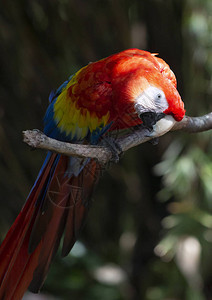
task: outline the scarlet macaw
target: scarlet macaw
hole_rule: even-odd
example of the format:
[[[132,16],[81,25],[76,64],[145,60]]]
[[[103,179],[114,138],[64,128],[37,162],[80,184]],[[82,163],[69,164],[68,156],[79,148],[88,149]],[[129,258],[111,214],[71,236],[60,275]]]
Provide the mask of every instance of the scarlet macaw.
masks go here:
[[[148,52],[135,49],[129,49],[96,62],[88,64],[65,82],[54,92],[49,97],[50,103],[44,119],[44,131],[48,136],[62,141],[95,144],[107,133],[119,129],[126,129],[143,124],[153,133],[157,121],[172,116],[173,122],[182,120],[185,114],[184,105],[176,88],[176,79],[174,74],[163,60]],[[0,248],[0,299],[9,300],[20,300],[27,288],[34,292],[38,292],[43,284],[51,262],[57,251],[62,235],[64,234],[62,256],[66,256],[74,244],[87,214],[90,204],[91,195],[100,175],[101,170],[97,162],[93,159],[78,159],[49,152],[24,206],[8,233]]]

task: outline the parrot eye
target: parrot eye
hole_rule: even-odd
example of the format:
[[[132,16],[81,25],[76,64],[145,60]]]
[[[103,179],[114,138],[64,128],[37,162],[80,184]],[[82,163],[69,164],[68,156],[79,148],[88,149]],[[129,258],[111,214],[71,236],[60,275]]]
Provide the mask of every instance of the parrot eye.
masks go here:
[[[155,92],[155,95],[154,99],[156,106],[160,107],[164,102],[164,104],[167,103],[166,100],[166,98],[163,92],[164,91],[159,91],[155,90],[156,94]]]

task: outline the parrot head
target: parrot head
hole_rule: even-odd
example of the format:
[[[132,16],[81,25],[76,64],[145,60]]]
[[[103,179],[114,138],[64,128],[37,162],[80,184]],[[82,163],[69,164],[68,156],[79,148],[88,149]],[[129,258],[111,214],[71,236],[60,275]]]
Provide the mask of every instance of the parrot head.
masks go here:
[[[177,121],[181,121],[185,115],[184,104],[176,88],[171,81],[167,78],[162,78],[165,77],[161,74],[156,72],[154,77],[154,73],[148,74],[151,76],[140,77],[141,82],[139,86],[140,91],[135,91],[134,100],[134,106],[135,110],[142,121],[144,126],[151,131],[155,130],[151,134],[158,134],[157,129],[166,131],[170,130]]]
[[[158,135],[158,131],[163,134],[171,129],[175,123],[181,121],[185,114],[184,104],[176,88],[176,77],[169,67],[163,60],[148,52],[143,52],[138,52],[142,58],[139,60],[137,55],[135,58],[137,64],[133,64],[133,58],[131,58],[130,65],[126,66],[132,71],[127,73],[125,80],[125,84],[123,90],[122,99],[131,99],[131,103],[133,104],[134,113],[141,119],[143,126],[149,130],[151,136]]]

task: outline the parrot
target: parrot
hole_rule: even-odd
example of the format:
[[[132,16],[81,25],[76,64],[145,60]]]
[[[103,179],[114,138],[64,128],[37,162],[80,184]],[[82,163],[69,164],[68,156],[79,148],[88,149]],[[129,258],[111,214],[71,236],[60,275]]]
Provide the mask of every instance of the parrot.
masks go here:
[[[89,145],[96,145],[101,141],[108,138],[115,132],[137,128],[145,128],[151,136],[157,135],[157,124],[169,128],[184,118],[185,114],[184,104],[177,89],[176,77],[166,62],[155,54],[142,50],[132,48],[120,52],[95,62],[90,63],[71,76],[57,90],[50,92],[49,103],[44,119],[44,133],[49,137],[65,142]],[[71,157],[55,153],[49,151],[42,166],[35,182],[20,213],[9,230],[0,247],[0,300],[21,300],[27,289],[35,293],[39,292],[46,278],[50,265],[58,250],[60,243],[62,243],[61,254],[63,258],[69,253],[76,241],[84,224],[92,202],[91,198],[100,177],[102,167],[98,161],[92,158],[83,158]]]

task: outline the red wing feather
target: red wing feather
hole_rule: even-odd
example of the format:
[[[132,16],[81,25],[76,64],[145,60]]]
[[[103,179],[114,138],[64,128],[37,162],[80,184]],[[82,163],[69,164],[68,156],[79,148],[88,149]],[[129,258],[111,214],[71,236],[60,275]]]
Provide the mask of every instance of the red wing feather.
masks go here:
[[[77,238],[85,220],[91,203],[91,197],[94,189],[99,179],[101,171],[100,165],[94,160],[90,160],[88,164],[84,168],[78,177],[73,177],[70,182],[70,184],[72,187],[70,195],[68,204],[70,208],[68,212],[66,223],[65,233],[63,243],[62,256],[66,256],[70,251]]]
[[[24,207],[12,226],[0,248],[0,299],[9,300],[17,300],[21,299],[28,286],[32,292],[38,292],[42,285],[45,279],[51,262],[55,255],[65,228],[65,234],[62,255],[67,255],[75,242],[88,211],[89,205],[89,199],[94,186],[100,173],[97,163],[91,159],[80,174],[76,177],[67,173],[69,157],[62,156],[58,159],[58,154],[52,154],[37,180],[30,194]]]
[[[55,154],[51,156],[51,157],[47,165],[44,169],[42,175],[38,179],[29,196],[25,205],[9,231],[7,235],[0,248],[0,284],[1,282],[0,291],[0,299],[12,299],[12,294],[18,283],[21,277],[30,256],[28,253],[28,244],[31,231],[35,217],[37,208],[35,204],[39,195],[40,190],[45,181],[47,177],[52,164],[53,164],[55,158]],[[32,278],[28,275],[28,281],[21,283],[25,285],[24,291],[27,289],[28,285]],[[18,297],[13,299],[19,299]]]

